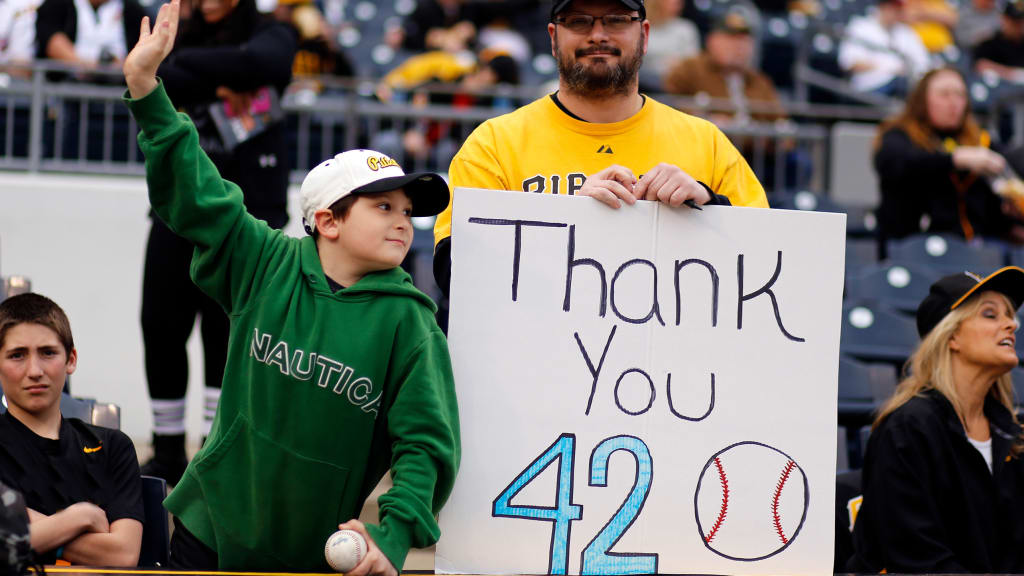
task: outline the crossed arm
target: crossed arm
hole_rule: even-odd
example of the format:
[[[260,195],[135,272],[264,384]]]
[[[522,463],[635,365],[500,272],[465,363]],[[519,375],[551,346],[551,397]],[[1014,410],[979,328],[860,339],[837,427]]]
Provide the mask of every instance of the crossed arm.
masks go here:
[[[48,516],[29,508],[31,546],[39,554],[64,546],[63,558],[74,564],[105,567],[126,566],[135,567],[138,562],[142,536],[142,523],[135,519],[125,518],[108,523],[105,512],[96,505],[85,502],[79,502],[61,511]]]

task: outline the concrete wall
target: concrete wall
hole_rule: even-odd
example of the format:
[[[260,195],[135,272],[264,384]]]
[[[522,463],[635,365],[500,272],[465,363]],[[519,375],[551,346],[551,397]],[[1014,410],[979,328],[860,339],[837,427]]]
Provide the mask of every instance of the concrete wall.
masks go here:
[[[119,404],[122,411],[122,429],[138,443],[148,442],[152,423],[144,372],[140,322],[142,271],[149,221],[145,182],[140,178],[49,175],[0,172],[0,276],[23,275],[31,279],[33,290],[52,298],[68,312],[79,353],[78,371],[71,378],[73,394]],[[198,438],[202,413],[202,355],[196,330],[189,343],[191,375],[188,394],[187,427],[191,442]],[[290,196],[292,217],[287,231],[295,236],[302,233],[295,208],[297,199],[294,189]]]

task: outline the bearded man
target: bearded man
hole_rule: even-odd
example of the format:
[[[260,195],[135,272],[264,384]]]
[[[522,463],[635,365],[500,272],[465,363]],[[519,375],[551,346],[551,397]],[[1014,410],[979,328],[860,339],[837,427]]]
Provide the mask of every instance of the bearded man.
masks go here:
[[[715,125],[666,106],[638,92],[638,75],[648,43],[650,29],[643,0],[555,0],[548,29],[559,72],[559,90],[510,113],[486,121],[470,135],[452,161],[449,172],[451,186],[474,188],[591,196],[615,210],[641,200],[658,201],[685,211],[706,203],[768,207],[765,192],[743,157]],[[450,282],[451,226],[452,202],[435,223],[434,275],[446,296]]]

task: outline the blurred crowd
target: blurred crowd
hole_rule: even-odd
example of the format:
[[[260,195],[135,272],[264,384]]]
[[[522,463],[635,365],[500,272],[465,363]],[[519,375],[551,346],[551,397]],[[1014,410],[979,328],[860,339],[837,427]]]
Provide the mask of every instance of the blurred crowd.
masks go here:
[[[912,98],[914,86],[931,70],[950,69],[956,72],[952,90],[961,95],[965,105],[948,126],[923,115],[913,121],[926,129],[915,131],[908,120],[884,124],[874,151],[886,160],[892,155],[893,129],[907,134],[911,144],[934,153],[952,154],[956,146],[1001,151],[999,141],[1013,137],[1012,127],[991,135],[981,130],[963,132],[973,122],[974,79],[988,86],[1024,86],[1024,0],[646,0],[651,33],[640,77],[641,92],[693,97],[668,101],[687,106],[726,129],[756,124],[779,127],[793,124],[785,112],[798,94],[793,90],[792,71],[796,52],[771,49],[787,22],[794,44],[813,42],[816,49],[823,31],[835,47],[828,51],[829,65],[847,93],[830,101],[844,104],[893,103]],[[288,90],[317,93],[332,90],[331,78],[371,78],[376,88],[362,94],[388,105],[424,111],[421,118],[381,126],[364,145],[443,171],[467,134],[453,122],[434,119],[426,110],[483,108],[500,114],[526,102],[501,95],[514,94],[516,85],[554,89],[557,69],[547,32],[550,0],[256,0],[260,17],[290,27],[296,43]],[[89,70],[116,66],[137,38],[141,17],[156,10],[158,0],[0,0],[0,66],[23,65],[37,59],[65,62],[79,70],[64,77],[95,81]],[[768,158],[758,176],[765,182],[778,181],[771,172],[782,167],[787,190],[799,189],[808,182],[811,160],[780,137],[759,149]],[[941,216],[919,225],[920,215],[917,209],[903,210],[900,224],[889,223],[886,233],[900,235],[920,227],[939,226],[968,237],[992,229],[1024,241],[1024,234],[1004,223],[963,226],[972,211],[948,221]],[[981,176],[977,183],[948,185],[953,196],[981,186],[994,193],[987,182],[1013,166],[966,150],[957,154],[953,168]],[[903,172],[913,163],[876,160],[883,196],[890,197],[899,182],[921,182]],[[233,9],[243,0],[184,0],[184,16]],[[249,98],[227,90],[217,92],[230,108]],[[750,137],[734,136],[734,141],[749,161],[753,147]],[[999,208],[990,198],[984,222],[992,223]],[[906,105],[925,115],[928,108],[924,100]],[[883,212],[905,202],[882,201]],[[891,167],[900,167],[899,177],[892,176]]]

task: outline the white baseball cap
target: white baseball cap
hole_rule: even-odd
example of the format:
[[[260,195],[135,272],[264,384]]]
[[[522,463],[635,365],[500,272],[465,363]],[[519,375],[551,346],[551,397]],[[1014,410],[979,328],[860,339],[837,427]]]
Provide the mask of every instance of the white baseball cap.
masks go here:
[[[405,174],[396,161],[381,152],[365,149],[357,149],[340,153],[314,167],[303,180],[300,190],[304,229],[311,235],[315,227],[315,214],[317,210],[326,209],[342,198],[354,194],[380,193],[401,188],[413,203],[412,216],[429,216],[438,214],[446,208],[449,202],[448,186],[440,175],[426,172]]]

